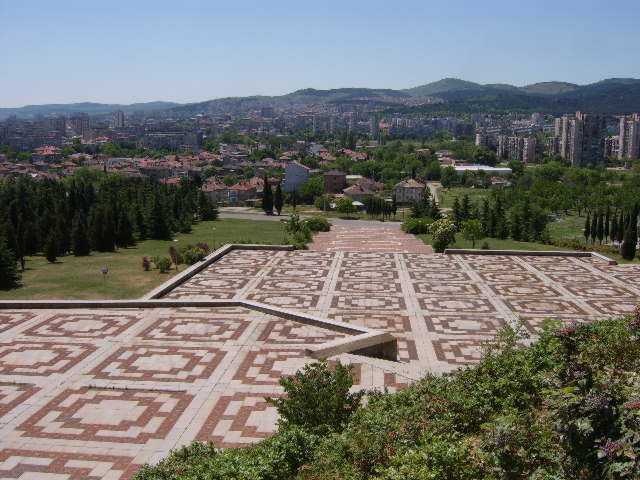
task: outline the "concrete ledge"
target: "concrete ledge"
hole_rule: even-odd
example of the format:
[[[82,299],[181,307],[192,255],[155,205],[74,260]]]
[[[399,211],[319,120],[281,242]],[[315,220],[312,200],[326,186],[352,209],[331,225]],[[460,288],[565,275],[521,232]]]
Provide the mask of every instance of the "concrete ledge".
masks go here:
[[[324,319],[301,313],[270,306],[262,303],[240,300],[215,300],[143,299],[141,300],[49,300],[29,301],[24,300],[6,301],[0,301],[0,310],[39,309],[101,309],[142,308],[217,307],[242,307],[293,321],[299,323],[350,335],[350,337],[324,343],[304,351],[313,358],[321,358],[342,353],[352,353],[392,360],[397,360],[397,341],[391,334],[342,322]]]
[[[290,251],[294,249],[292,245],[271,245],[249,244],[226,244],[221,247],[210,254],[201,261],[189,267],[180,273],[172,277],[162,284],[144,295],[141,299],[153,299],[162,297],[178,286],[230,252],[234,250],[263,250]]]
[[[548,256],[571,257],[596,257],[605,261],[610,265],[617,265],[617,261],[596,252],[566,251],[544,251],[522,250],[495,250],[473,249],[445,249],[444,254],[455,255],[462,255],[466,254],[479,255],[502,255],[525,256]]]
[[[349,338],[336,340],[319,345],[315,347],[308,348],[304,351],[314,359],[325,358],[343,353],[359,354],[396,361],[397,359],[397,339],[387,332],[372,332]]]

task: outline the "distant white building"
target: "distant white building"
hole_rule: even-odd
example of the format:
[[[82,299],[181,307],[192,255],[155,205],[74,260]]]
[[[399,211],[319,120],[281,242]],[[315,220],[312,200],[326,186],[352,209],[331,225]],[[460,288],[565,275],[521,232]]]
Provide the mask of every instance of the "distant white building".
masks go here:
[[[473,172],[484,171],[488,174],[492,176],[505,176],[512,173],[512,169],[505,167],[493,167],[485,165],[454,165],[453,167],[457,173],[462,174],[466,171]]]
[[[290,193],[299,190],[301,185],[309,179],[310,169],[307,167],[295,161],[287,164],[285,168],[285,179],[284,181],[283,190]]]
[[[397,183],[394,187],[394,194],[396,198],[396,202],[399,204],[404,204],[422,200],[424,195],[425,186],[426,185],[414,179],[410,179],[405,181]]]

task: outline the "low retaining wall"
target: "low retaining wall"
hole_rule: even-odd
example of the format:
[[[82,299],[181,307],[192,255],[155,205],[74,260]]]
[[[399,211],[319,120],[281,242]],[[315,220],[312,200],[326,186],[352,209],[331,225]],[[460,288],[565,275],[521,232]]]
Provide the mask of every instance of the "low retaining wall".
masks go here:
[[[596,257],[601,259],[611,265],[618,265],[617,261],[596,252],[566,251],[547,251],[513,250],[496,250],[474,249],[445,249],[444,253],[452,255],[461,255],[465,254],[476,255],[502,255],[525,256],[549,256],[572,257]]]
[[[28,301],[24,300],[6,301],[0,301],[0,310],[41,309],[107,309],[130,308],[164,308],[197,307],[205,308],[218,307],[241,307],[308,325],[349,335],[349,337],[328,342],[305,349],[306,354],[314,358],[322,358],[345,353],[351,353],[397,361],[397,340],[391,334],[342,322],[324,319],[303,313],[283,309],[256,302],[241,300],[212,300],[142,299],[140,300],[50,300]]]

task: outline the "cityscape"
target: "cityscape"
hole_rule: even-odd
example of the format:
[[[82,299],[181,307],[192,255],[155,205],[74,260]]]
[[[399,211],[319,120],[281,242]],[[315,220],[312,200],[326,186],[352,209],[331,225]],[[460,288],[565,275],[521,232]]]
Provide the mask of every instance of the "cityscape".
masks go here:
[[[231,4],[115,1],[107,5],[0,2],[2,60],[8,69],[0,84],[0,480],[374,480],[484,480],[488,479],[635,480],[640,476],[640,71],[633,62],[639,5],[624,0],[614,10],[591,0],[516,6],[501,0],[443,5],[407,0],[391,7],[376,0],[303,6],[290,2]]]

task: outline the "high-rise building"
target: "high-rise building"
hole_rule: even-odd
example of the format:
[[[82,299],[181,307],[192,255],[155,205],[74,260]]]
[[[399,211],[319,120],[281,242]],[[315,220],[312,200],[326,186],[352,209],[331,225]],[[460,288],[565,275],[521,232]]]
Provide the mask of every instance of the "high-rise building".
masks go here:
[[[566,115],[561,118],[559,123],[556,118],[556,133],[559,133],[560,145],[559,152],[562,157],[569,159],[572,166],[578,167],[590,164],[597,164],[602,163],[603,159],[604,145],[605,121],[603,116],[599,114],[586,113],[577,111],[575,117],[570,117]]]
[[[372,138],[374,139],[378,139],[379,137],[379,121],[376,116],[372,116],[370,119],[370,133]]]
[[[604,157],[616,157],[620,158],[619,155],[619,136],[606,136],[604,142]]]
[[[515,160],[521,161],[525,163],[529,163],[534,161],[536,152],[536,138],[532,136],[522,137],[516,136],[498,135],[498,143],[497,154],[499,158]]]
[[[69,122],[72,130],[74,131],[75,135],[82,136],[89,130],[89,115],[85,113],[80,113],[69,118]]]
[[[619,159],[638,159],[640,155],[640,114],[636,113],[629,117],[625,116],[620,119],[620,126],[618,156]]]
[[[121,110],[117,110],[114,114],[113,123],[114,128],[123,128],[125,125],[124,114]]]

